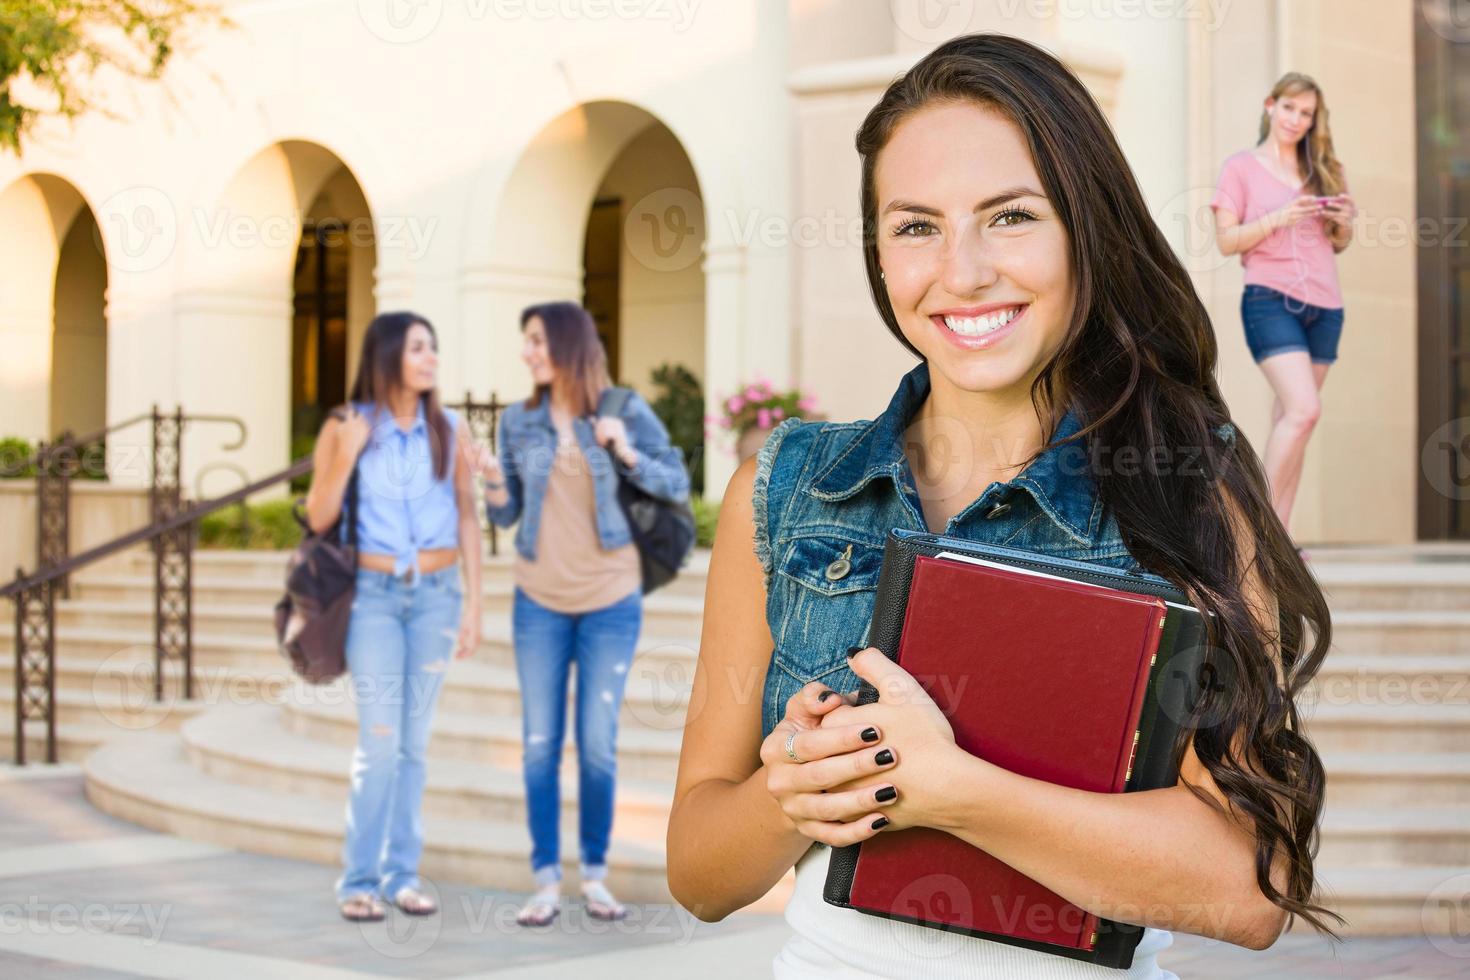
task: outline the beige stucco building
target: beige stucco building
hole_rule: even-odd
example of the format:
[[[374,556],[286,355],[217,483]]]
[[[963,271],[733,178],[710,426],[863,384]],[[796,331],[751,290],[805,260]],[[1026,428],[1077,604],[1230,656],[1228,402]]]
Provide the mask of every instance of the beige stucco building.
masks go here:
[[[1391,231],[1413,221],[1420,186],[1415,45],[1450,44],[1408,0],[1023,0],[934,4],[905,0],[631,0],[627,3],[248,0],[223,4],[235,26],[198,35],[158,84],[95,78],[102,111],[36,128],[22,157],[0,157],[0,433],[36,438],[95,429],[160,405],[243,418],[250,433],[243,449],[223,454],[220,429],[192,427],[184,448],[189,493],[210,496],[287,465],[293,431],[311,430],[319,407],[340,399],[362,328],[377,310],[413,308],[439,331],[447,398],[523,395],[516,312],[551,297],[585,301],[597,314],[620,378],[646,390],[657,363],[683,363],[703,382],[707,405],[757,374],[803,385],[831,418],[872,417],[913,360],[885,331],[867,298],[857,234],[856,126],[888,81],[941,40],[969,30],[1000,29],[1046,45],[1074,67],[1106,109],[1160,223],[1192,270],[1221,337],[1221,380],[1237,417],[1257,446],[1264,445],[1271,395],[1245,348],[1238,316],[1240,265],[1214,251],[1206,203],[1223,158],[1253,143],[1262,98],[1285,69],[1308,71],[1323,85],[1361,213],[1356,244],[1339,258],[1347,312],[1340,359],[1328,381],[1292,528],[1300,541],[1399,541],[1453,533],[1449,501],[1420,457],[1428,422],[1466,414],[1436,376],[1420,312],[1424,249]],[[141,428],[109,440],[114,481],[142,483]],[[706,486],[718,496],[735,459],[713,448],[706,456]]]

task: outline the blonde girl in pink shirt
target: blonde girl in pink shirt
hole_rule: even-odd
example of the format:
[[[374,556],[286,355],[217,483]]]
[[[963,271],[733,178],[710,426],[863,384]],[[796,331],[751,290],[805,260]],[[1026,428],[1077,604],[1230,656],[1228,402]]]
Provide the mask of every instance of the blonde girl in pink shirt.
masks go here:
[[[1351,243],[1354,208],[1343,169],[1334,152],[1327,107],[1320,87],[1308,76],[1293,72],[1280,78],[1265,101],[1257,144],[1226,159],[1211,206],[1215,215],[1217,244],[1224,255],[1239,254],[1245,271],[1241,314],[1248,346],[1275,393],[1272,428],[1265,445],[1264,463],[1275,510],[1284,526],[1288,525],[1300,478],[1307,444],[1320,414],[1319,391],[1336,356],[1344,315],[1335,257]]]

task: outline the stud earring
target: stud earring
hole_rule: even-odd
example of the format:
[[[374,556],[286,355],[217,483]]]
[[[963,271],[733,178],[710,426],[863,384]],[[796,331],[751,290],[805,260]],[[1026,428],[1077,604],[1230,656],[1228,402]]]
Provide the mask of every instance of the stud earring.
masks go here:
[[[887,282],[886,281],[886,274],[880,269],[880,280]]]

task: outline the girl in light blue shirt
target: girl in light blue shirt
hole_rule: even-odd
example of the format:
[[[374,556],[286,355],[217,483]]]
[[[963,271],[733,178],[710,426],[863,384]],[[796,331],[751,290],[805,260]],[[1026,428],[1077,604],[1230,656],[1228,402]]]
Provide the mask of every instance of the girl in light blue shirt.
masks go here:
[[[341,915],[355,922],[383,919],[385,898],[407,915],[436,913],[436,903],[421,890],[417,869],[423,844],[419,811],[425,783],[425,757],[433,713],[450,659],[471,656],[479,642],[481,556],[479,523],[472,500],[471,440],[456,414],[442,407],[435,387],[438,359],[435,331],[424,317],[402,312],[379,315],[368,327],[346,418],[325,423],[315,450],[315,469],[305,508],[313,531],[324,532],[338,521],[349,480],[357,474],[358,574],[345,652],[359,721],[358,743],[353,757],[343,853],[344,870],[335,886]],[[463,556],[463,588],[455,560]]]

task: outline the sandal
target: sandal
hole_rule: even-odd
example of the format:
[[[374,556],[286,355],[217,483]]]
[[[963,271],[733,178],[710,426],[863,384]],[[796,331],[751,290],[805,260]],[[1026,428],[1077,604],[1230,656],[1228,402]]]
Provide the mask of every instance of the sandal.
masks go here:
[[[386,918],[386,910],[381,902],[371,895],[362,893],[343,899],[339,904],[339,911],[344,919],[354,922],[372,922],[381,921]]]
[[[398,910],[406,914],[414,916],[423,916],[435,914],[438,910],[437,904],[429,897],[417,889],[410,886],[404,886],[395,893],[393,903]]]
[[[593,918],[605,921],[614,921],[623,919],[626,915],[626,907],[617,901],[601,880],[583,882],[582,888],[588,914]]]
[[[553,884],[542,888],[532,895],[516,916],[517,925],[532,927],[548,927],[560,914],[560,896],[559,885]]]

